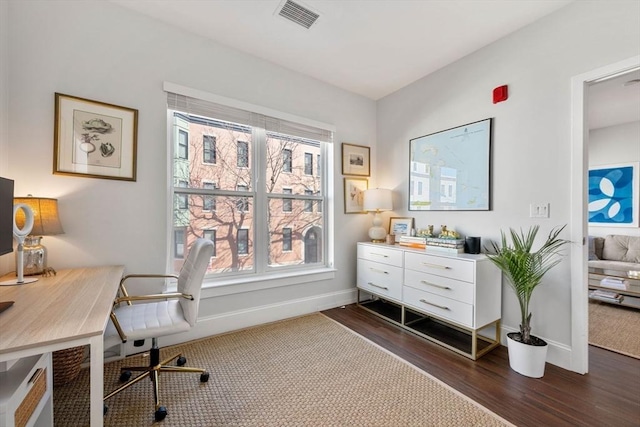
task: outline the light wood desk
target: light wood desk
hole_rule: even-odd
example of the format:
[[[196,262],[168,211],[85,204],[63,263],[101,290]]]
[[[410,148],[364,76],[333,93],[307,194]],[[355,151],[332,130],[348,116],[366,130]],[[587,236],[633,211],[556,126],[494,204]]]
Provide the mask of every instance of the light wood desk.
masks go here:
[[[91,426],[103,426],[103,335],[124,269],[123,265],[102,267],[70,269],[59,271],[56,276],[39,278],[38,282],[13,286],[0,286],[0,301],[15,301],[14,305],[0,314],[0,362],[11,360],[83,345],[90,345],[90,396]]]

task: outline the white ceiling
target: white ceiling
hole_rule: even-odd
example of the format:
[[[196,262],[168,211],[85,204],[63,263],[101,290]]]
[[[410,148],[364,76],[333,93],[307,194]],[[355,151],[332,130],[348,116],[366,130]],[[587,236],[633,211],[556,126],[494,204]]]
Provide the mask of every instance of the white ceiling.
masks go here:
[[[377,100],[569,4],[573,0],[293,0],[321,15],[309,30],[277,15],[285,0],[109,0],[115,3],[185,30],[371,99]],[[640,70],[632,76],[628,75],[596,84],[589,89],[589,127],[593,129],[640,120],[640,85],[624,87],[623,82],[640,77]]]
[[[381,98],[567,5],[570,0],[293,0],[321,15],[315,24],[308,30],[276,14],[285,0],[111,0],[112,2],[237,49],[374,100]]]
[[[588,90],[588,118],[587,122],[590,129],[594,129],[638,121],[640,121],[640,69],[635,69],[637,70],[591,85]],[[638,80],[637,83],[630,85],[624,85],[632,80]]]

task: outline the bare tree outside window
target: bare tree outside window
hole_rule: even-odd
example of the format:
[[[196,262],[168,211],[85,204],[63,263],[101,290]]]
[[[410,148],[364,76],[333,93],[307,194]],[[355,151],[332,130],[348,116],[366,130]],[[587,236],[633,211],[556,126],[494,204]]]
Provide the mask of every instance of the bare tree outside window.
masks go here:
[[[260,162],[249,161],[255,150],[254,132],[251,127],[173,111],[176,141],[181,131],[189,135],[188,141],[189,161],[182,160],[177,152],[173,163],[174,195],[181,198],[180,206],[174,206],[174,231],[180,227],[184,230],[186,251],[197,237],[214,235],[217,255],[212,258],[208,274],[254,272],[256,265],[254,215],[266,215],[268,238],[258,235],[267,251],[266,266],[275,268],[323,262],[322,239],[325,218],[319,208],[313,213],[313,204],[320,206],[324,196],[319,172],[307,174],[309,159],[313,170],[313,160],[320,161],[320,142],[268,132],[262,142],[264,156]],[[266,195],[266,211],[256,212],[254,196],[258,190]],[[260,188],[254,189],[252,168],[264,164],[258,180]],[[173,264],[174,270],[179,271],[183,260],[176,257]]]

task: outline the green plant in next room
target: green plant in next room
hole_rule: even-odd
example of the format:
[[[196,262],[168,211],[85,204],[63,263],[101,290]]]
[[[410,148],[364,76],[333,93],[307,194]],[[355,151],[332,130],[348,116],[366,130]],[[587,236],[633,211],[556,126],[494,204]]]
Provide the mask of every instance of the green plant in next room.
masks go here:
[[[515,293],[519,303],[521,312],[520,337],[520,342],[527,344],[535,344],[535,336],[532,340],[530,320],[532,315],[529,311],[529,305],[533,291],[541,282],[545,274],[561,261],[560,249],[570,241],[558,237],[567,225],[556,227],[551,230],[546,240],[537,251],[533,251],[533,246],[540,226],[536,225],[529,228],[526,234],[521,228],[519,232],[510,228],[511,245],[507,240],[507,235],[501,230],[501,244],[491,243],[492,251],[488,251],[487,256],[504,274],[510,287]]]

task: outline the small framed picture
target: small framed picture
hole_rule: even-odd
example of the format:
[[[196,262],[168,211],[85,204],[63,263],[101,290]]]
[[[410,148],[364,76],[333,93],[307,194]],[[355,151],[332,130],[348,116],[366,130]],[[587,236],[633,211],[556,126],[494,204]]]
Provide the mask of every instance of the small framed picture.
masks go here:
[[[138,110],[72,96],[56,93],[55,98],[54,161],[54,174],[79,176],[120,180],[136,181],[137,129]]]
[[[410,217],[391,217],[389,224],[389,234],[398,236],[405,235],[410,235],[411,231],[414,227],[414,218]]]
[[[342,175],[349,175],[370,177],[370,147],[350,144],[346,143],[342,143]]]
[[[368,180],[363,178],[344,178],[344,207],[345,214],[354,214],[367,213],[363,208],[363,203],[364,191],[368,189]]]

